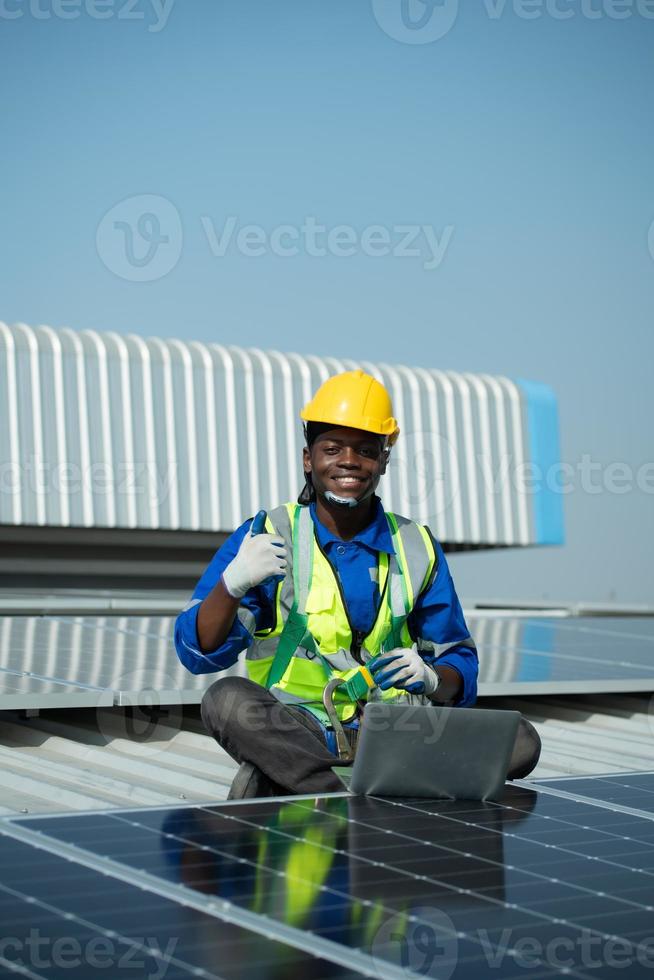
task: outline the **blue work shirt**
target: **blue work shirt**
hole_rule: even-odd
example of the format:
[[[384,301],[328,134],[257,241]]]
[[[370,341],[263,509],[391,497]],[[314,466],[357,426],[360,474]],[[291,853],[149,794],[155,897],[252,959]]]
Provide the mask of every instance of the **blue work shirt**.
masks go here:
[[[449,666],[457,670],[463,681],[463,691],[458,706],[469,706],[475,702],[477,691],[478,661],[474,645],[470,645],[469,633],[442,548],[437,542],[438,571],[430,585],[418,599],[408,619],[411,636],[433,642],[449,649],[439,654],[420,652],[427,663]],[[337,538],[319,521],[313,502],[310,509],[319,543],[339,578],[353,628],[367,634],[373,625],[379,600],[377,576],[379,551],[394,554],[392,539],[381,501],[375,497],[376,508],[373,520],[349,542]],[[179,659],[194,674],[219,671],[235,665],[240,653],[252,644],[252,636],[237,617],[223,644],[215,650],[204,653],[200,650],[197,635],[197,617],[200,604],[217,583],[226,567],[235,556],[252,522],[250,518],[228,538],[216,553],[201,578],[192,596],[194,603],[179,615],[175,625],[174,640]],[[276,582],[269,580],[247,592],[241,602],[254,616],[257,630],[272,627]]]

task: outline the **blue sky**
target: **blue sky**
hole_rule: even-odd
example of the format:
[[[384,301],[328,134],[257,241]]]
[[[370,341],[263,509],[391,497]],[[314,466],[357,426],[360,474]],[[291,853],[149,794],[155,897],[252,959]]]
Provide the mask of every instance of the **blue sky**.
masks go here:
[[[453,556],[452,564],[461,594],[651,602],[654,495],[636,487],[636,471],[651,461],[654,259],[647,240],[654,215],[654,4],[645,0],[483,0],[462,4],[404,0],[414,28],[401,19],[402,0],[249,0],[104,0],[1,0],[0,5],[3,159],[0,189],[0,319],[258,346],[523,377],[552,384],[560,401],[563,458],[576,466],[585,455],[604,466],[624,461],[635,475],[628,493],[588,493],[578,484],[565,501],[567,543],[564,548]],[[120,202],[126,223],[143,195],[162,209],[160,227],[146,225],[134,253],[170,230],[158,277],[139,282],[159,267],[125,268],[104,235],[102,218]],[[313,255],[304,232],[295,243],[279,227],[303,228],[308,223],[349,229],[329,255]],[[420,232],[413,257],[397,255],[398,226],[430,228],[431,242]],[[265,244],[255,237],[237,245],[237,234],[248,224],[264,229]],[[361,235],[379,225],[389,238],[376,244],[363,248]],[[269,235],[276,228],[294,255],[275,254]],[[228,244],[222,234],[231,218],[235,230]]]

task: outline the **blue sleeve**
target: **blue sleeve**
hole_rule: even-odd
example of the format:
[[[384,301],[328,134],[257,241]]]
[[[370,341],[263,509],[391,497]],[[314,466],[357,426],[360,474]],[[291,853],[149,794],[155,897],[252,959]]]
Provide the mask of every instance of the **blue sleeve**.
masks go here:
[[[197,617],[201,602],[211,591],[220,579],[225,568],[235,556],[245,535],[250,528],[253,519],[249,519],[226,540],[216,553],[202,575],[187,606],[177,617],[174,630],[174,642],[178,658],[187,669],[195,674],[224,670],[235,664],[240,653],[252,644],[254,631],[271,627],[273,617],[275,582],[265,582],[260,586],[247,592],[240,603],[238,614],[224,643],[214,651],[204,652],[200,649],[197,634]]]
[[[444,553],[436,541],[438,568],[432,583],[418,600],[409,618],[408,624],[411,635],[424,643],[427,648],[420,651],[423,657],[430,665],[447,665],[457,670],[463,681],[463,694],[456,706],[469,706],[475,703],[477,695],[478,659],[475,644],[470,636]]]

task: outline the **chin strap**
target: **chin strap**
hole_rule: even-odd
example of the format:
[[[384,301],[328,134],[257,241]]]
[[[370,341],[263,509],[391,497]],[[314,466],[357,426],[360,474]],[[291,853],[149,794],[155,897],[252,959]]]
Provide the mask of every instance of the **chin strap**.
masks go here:
[[[330,491],[326,491],[324,494],[325,499],[329,502],[337,505],[349,508],[354,508],[358,506],[360,502],[357,498],[340,497]]]

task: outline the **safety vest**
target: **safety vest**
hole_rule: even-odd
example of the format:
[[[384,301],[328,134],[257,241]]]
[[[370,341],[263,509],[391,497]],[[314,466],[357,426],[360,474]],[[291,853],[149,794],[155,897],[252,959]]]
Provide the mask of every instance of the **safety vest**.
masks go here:
[[[426,528],[405,518],[386,512],[395,555],[379,552],[378,563],[379,606],[373,626],[367,635],[354,630],[351,625],[340,582],[318,542],[309,507],[289,502],[273,510],[267,516],[266,530],[283,538],[289,559],[287,571],[276,590],[273,627],[253,633],[253,643],[246,651],[246,668],[250,679],[268,688],[281,702],[305,706],[322,722],[329,722],[322,703],[323,689],[332,677],[339,676],[348,682],[370,658],[397,647],[410,647],[413,642],[406,623],[419,595],[432,581],[437,571],[437,556],[433,540]],[[356,700],[340,686],[335,693],[334,702],[339,718],[344,722],[356,714]],[[406,697],[406,692],[393,689],[380,693],[384,701]],[[242,608],[238,613],[245,626],[254,626],[252,614]]]

